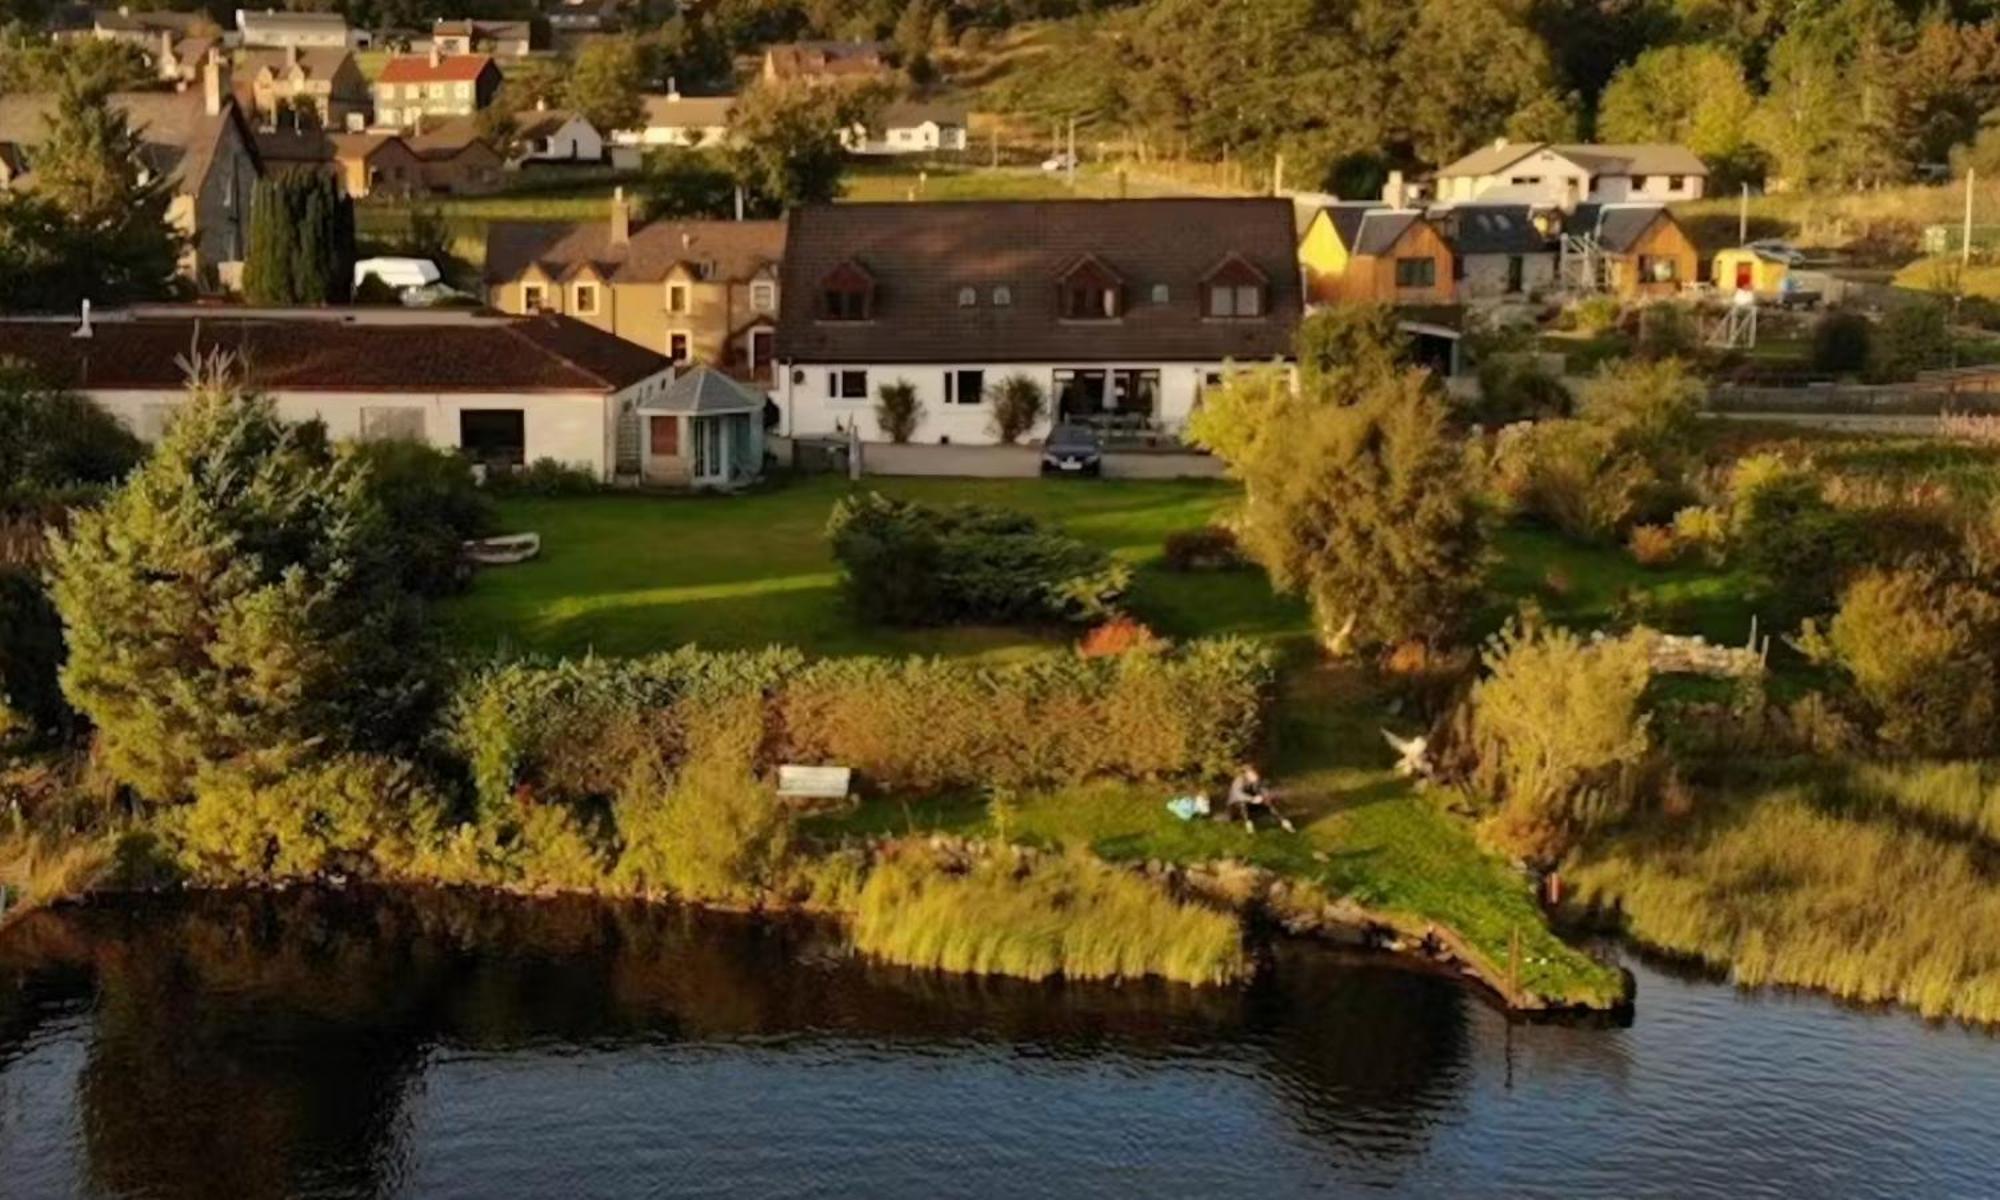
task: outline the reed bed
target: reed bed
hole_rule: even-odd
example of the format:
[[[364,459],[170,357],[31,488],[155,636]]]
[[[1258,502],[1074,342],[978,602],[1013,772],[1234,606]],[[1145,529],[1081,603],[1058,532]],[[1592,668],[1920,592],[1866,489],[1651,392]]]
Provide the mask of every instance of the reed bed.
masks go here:
[[[1817,988],[1854,1001],[1901,1004],[1930,1017],[2000,1023],[2000,892],[1990,847],[1939,833],[1933,824],[1911,820],[1898,807],[1854,803],[1843,787],[1797,782],[1736,795],[1698,821],[1655,823],[1587,852],[1567,875],[1579,902],[1621,909],[1629,933],[1643,943],[1723,966],[1743,985],[1781,984]],[[1971,824],[1970,789],[1939,775],[1933,787],[1906,792],[1908,806],[1932,817],[1949,810]]]
[[[861,891],[852,935],[859,950],[884,960],[919,968],[1042,979],[1126,980],[1151,976],[1192,984],[1223,984],[1242,978],[1249,968],[1235,916],[1173,898],[1158,882],[1076,852],[1058,856],[1026,856],[1003,850],[961,866],[908,850],[879,864]]]

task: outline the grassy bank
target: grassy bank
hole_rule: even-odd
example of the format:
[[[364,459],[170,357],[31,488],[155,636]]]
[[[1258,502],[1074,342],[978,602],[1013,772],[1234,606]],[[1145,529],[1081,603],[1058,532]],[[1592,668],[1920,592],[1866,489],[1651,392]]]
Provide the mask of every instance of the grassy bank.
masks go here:
[[[1630,934],[1645,944],[1710,962],[1744,985],[1775,984],[1818,988],[1855,1001],[1901,1003],[1931,1017],[2000,1022],[2000,878],[1996,878],[1992,800],[1984,786],[1971,789],[1928,775],[1872,771],[1859,780],[1842,775],[1731,787],[1692,818],[1654,822],[1587,852],[1569,876],[1579,903],[1617,910]],[[1968,824],[1980,831],[1972,838],[1953,831]]]
[[[1963,183],[1837,192],[1783,192],[1750,197],[1748,209],[1750,237],[1784,237],[1813,248],[1848,251],[1863,260],[1899,265],[1916,254],[1923,227],[1935,224],[1956,226],[1963,220],[1965,199]],[[1675,206],[1675,212],[1705,254],[1737,244],[1740,201],[1738,196],[1718,196]],[[1985,224],[2000,212],[2000,182],[1981,181],[1975,186],[1975,220]]]

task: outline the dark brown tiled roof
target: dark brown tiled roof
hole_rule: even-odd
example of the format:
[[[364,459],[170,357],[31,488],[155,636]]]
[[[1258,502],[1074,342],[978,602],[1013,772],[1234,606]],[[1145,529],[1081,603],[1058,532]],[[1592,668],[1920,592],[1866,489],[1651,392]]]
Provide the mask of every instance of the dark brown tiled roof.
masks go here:
[[[89,339],[73,338],[74,321],[0,320],[0,341],[9,357],[27,360],[55,385],[80,389],[176,389],[185,383],[184,363],[192,348],[238,355],[252,386],[271,390],[342,391],[370,393],[616,391],[668,368],[666,358],[622,339],[563,316],[481,321],[362,323],[217,314],[200,318],[99,319]]]
[[[794,211],[787,240],[777,352],[780,359],[816,362],[936,362],[1245,361],[1289,357],[1302,303],[1291,203],[1275,199],[1176,199],[819,205]],[[1205,319],[1201,310],[1201,281],[1232,253],[1256,267],[1270,282],[1267,316],[1252,320]],[[1123,280],[1126,314],[1113,322],[1058,320],[1058,278],[1087,255]],[[817,301],[828,273],[850,259],[874,277],[877,287],[873,320],[857,322],[820,321]],[[1011,303],[994,305],[994,288],[1006,287]],[[977,303],[962,308],[958,295],[971,287]],[[1155,303],[1155,288],[1165,285],[1166,303]]]
[[[664,280],[677,264],[713,263],[715,279],[743,282],[784,258],[787,226],[780,221],[662,220],[633,229],[625,247],[611,243],[608,203],[604,220],[570,224],[493,221],[488,227],[485,277],[490,284],[517,280],[531,264],[539,264],[549,276],[559,278],[572,268],[587,263],[612,282],[655,282]]]

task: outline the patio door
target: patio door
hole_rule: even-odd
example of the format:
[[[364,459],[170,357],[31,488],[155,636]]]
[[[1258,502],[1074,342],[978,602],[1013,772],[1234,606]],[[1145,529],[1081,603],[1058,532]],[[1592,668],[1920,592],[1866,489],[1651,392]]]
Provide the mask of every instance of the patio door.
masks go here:
[[[692,452],[691,479],[695,484],[719,484],[727,481],[730,475],[731,448],[727,434],[727,419],[717,417],[694,417],[692,421]]]

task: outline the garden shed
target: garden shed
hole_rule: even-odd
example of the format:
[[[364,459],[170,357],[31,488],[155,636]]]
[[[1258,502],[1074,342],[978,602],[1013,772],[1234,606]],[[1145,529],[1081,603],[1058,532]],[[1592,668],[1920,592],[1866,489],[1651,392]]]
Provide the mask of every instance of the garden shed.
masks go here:
[[[635,402],[642,478],[645,483],[702,487],[729,487],[749,482],[760,474],[763,460],[762,415],[767,400],[764,392],[707,366],[697,366],[677,376],[668,386]]]

